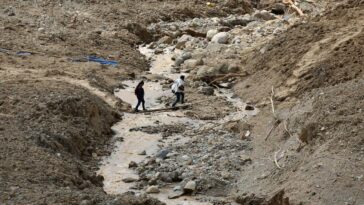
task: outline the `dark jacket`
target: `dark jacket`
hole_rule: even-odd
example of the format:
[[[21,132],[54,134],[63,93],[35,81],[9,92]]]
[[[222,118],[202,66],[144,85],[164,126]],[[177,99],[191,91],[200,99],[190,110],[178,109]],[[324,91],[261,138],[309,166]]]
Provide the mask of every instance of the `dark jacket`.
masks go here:
[[[144,97],[144,91],[143,87],[137,87],[135,90],[135,95],[136,95],[138,99],[143,99]]]

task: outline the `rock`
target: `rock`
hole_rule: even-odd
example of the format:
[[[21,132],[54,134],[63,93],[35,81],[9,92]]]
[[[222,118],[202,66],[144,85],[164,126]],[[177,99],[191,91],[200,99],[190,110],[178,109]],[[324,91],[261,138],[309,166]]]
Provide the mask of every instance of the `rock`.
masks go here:
[[[248,137],[252,134],[251,133],[249,130],[247,130],[244,136],[247,138]]]
[[[188,182],[187,183],[184,187],[184,191],[187,192],[192,192],[196,190],[196,182],[192,180]]]
[[[139,151],[138,155],[146,155],[146,151],[144,150],[140,152]]]
[[[181,49],[185,48],[185,46],[187,42],[177,42],[176,46],[174,47],[177,49]]]
[[[184,34],[184,35],[181,36],[177,41],[177,43],[175,47],[178,49],[180,49],[184,48],[187,42],[192,40],[193,38],[192,36]]]
[[[152,178],[148,181],[148,185],[157,185],[158,179],[157,177],[154,177]]]
[[[205,95],[210,96],[214,94],[214,89],[211,87],[202,87],[200,91],[201,93]]]
[[[215,34],[211,40],[211,42],[220,44],[224,44],[228,43],[229,38],[229,34],[226,32],[219,32],[221,33],[217,33],[216,36]]]
[[[39,29],[38,27],[38,32],[43,33],[45,32],[45,28],[41,27]]]
[[[15,16],[16,15],[13,7],[11,6],[10,6],[4,10],[4,13],[8,15],[9,16]]]
[[[250,162],[252,162],[252,160],[249,156],[245,155],[240,155],[240,158],[243,164]]]
[[[117,36],[117,32],[113,31],[102,31],[101,35],[99,35],[103,38],[112,38]]]
[[[158,48],[154,50],[154,54],[162,54],[164,52],[162,48]]]
[[[168,173],[162,173],[160,177],[160,180],[164,182],[170,183],[174,181],[173,180],[170,174]]]
[[[132,161],[131,161],[128,166],[129,168],[133,168],[138,167],[138,164],[136,162]]]
[[[184,61],[189,59],[192,58],[192,54],[189,52],[183,52],[181,56],[181,57]]]
[[[212,29],[208,31],[206,35],[206,37],[209,41],[210,40],[218,33],[218,30],[214,29]]]
[[[273,16],[275,15],[265,10],[261,10],[263,11],[258,11],[253,15],[254,17],[255,18],[264,20],[269,21],[267,20],[272,20],[276,19],[276,16]]]
[[[230,73],[236,73],[240,71],[241,70],[240,66],[239,66],[235,64],[230,64],[232,65],[229,65],[227,70],[229,74]]]
[[[92,205],[93,204],[92,201],[88,200],[82,200],[80,204],[81,205]]]
[[[138,179],[130,177],[128,177],[121,180],[126,183],[131,183],[137,181]]]
[[[192,158],[187,155],[183,155],[181,158],[184,162],[186,165],[191,165],[193,161],[194,160],[190,159]]]
[[[221,25],[229,27],[234,27],[239,25],[241,26],[245,26],[250,22],[252,21],[247,19],[241,18],[229,18],[231,19],[227,19],[220,22]]]
[[[220,73],[219,68],[220,67],[215,67],[201,66],[197,71],[197,73],[196,73],[198,77],[202,77],[208,75],[215,75]]]
[[[162,159],[166,159],[169,152],[169,150],[162,150],[158,152],[156,156],[158,158]]]
[[[240,37],[237,36],[233,38],[232,41],[233,44],[237,44],[237,45],[241,43],[241,41]]]
[[[158,40],[158,44],[171,44],[173,42],[173,38],[169,36],[166,36],[162,37],[162,38]]]
[[[225,171],[224,170],[221,174],[221,177],[224,179],[228,179],[232,177],[232,176],[229,172]]]
[[[189,52],[184,52],[175,59],[175,64],[173,65],[178,66],[179,66],[185,62],[187,60],[191,58],[192,58],[192,54]]]
[[[178,30],[178,26],[176,25],[170,25],[169,30],[173,31],[177,31]]]
[[[184,194],[185,193],[181,190],[177,190],[179,191],[174,191],[168,195],[168,199],[174,199],[178,198]]]
[[[147,188],[146,193],[159,193],[160,191],[158,187],[156,186],[151,186]]]
[[[173,189],[173,191],[182,191],[182,187],[180,186],[175,186]]]
[[[201,59],[190,59],[186,60],[183,64],[183,69],[192,69],[196,68],[196,67],[204,64],[203,60]]]
[[[229,73],[229,66],[230,68],[229,64],[225,63],[220,63],[222,64],[217,64],[214,69],[216,73],[213,74],[225,74]]]

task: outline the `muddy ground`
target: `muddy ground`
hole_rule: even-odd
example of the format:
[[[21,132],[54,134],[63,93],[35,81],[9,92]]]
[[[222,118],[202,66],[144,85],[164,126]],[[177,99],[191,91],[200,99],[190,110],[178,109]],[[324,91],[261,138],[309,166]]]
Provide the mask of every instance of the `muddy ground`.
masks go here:
[[[168,89],[169,83],[163,83],[160,77],[148,73],[151,61],[137,50],[140,44],[146,44],[158,54],[163,53],[168,46],[190,53],[191,57],[171,67],[172,73],[189,72],[186,103],[207,100],[180,112],[189,119],[202,121],[202,128],[186,130],[180,123],[176,126],[162,125],[154,127],[129,127],[142,132],[159,133],[165,138],[180,134],[188,140],[185,144],[164,143],[161,149],[173,152],[168,159],[153,161],[156,157],[152,155],[133,169],[140,177],[137,190],[145,190],[151,185],[172,189],[170,184],[183,186],[192,180],[198,184],[192,195],[211,204],[267,204],[271,205],[304,204],[364,204],[364,149],[364,129],[363,125],[364,89],[363,55],[364,49],[364,3],[358,0],[343,1],[298,1],[298,5],[308,15],[300,18],[290,10],[283,9],[287,16],[273,10],[282,6],[274,1],[115,1],[4,1],[0,5],[0,141],[0,204],[163,204],[151,194],[135,195],[131,193],[111,195],[104,191],[103,177],[97,174],[101,160],[115,150],[111,126],[123,119],[123,112],[130,112],[130,106],[114,95],[114,90],[126,88],[122,81],[144,78],[149,82],[158,82]],[[237,109],[227,99],[216,94],[220,88],[235,92],[234,97],[260,110],[256,115],[236,120],[222,120]],[[230,34],[227,42],[214,44],[206,35],[214,29]],[[84,59],[91,55],[117,61],[117,66],[100,65]],[[168,103],[172,98],[165,98],[160,104]],[[152,179],[155,174],[160,177],[162,173],[165,178]],[[267,9],[269,14],[254,9]],[[236,77],[220,78],[230,74]],[[272,113],[271,99],[275,107]]]

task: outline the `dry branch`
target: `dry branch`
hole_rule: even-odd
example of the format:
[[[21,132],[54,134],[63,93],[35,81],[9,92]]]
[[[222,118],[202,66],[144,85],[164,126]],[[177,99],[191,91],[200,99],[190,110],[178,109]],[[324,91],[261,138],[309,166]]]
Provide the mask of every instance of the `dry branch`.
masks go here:
[[[267,140],[274,129],[278,126],[280,121],[278,120],[276,120],[271,128],[267,134],[265,138],[265,141],[267,141]]]
[[[271,93],[270,102],[271,100],[272,113],[275,119],[278,118],[276,116],[274,104],[274,99],[275,91],[274,93],[274,89],[273,85],[271,89]]]
[[[267,140],[274,129],[279,125],[280,121],[277,117],[276,114],[274,104],[274,95],[275,95],[274,91],[274,87],[272,85],[271,94],[270,100],[271,102],[271,107],[273,116],[275,120],[275,121],[272,127],[267,134],[265,138],[265,142]]]
[[[276,166],[280,169],[282,169],[282,167],[278,164],[277,155],[281,149],[279,149],[276,153],[275,151],[274,157],[274,161]]]
[[[292,0],[294,1],[290,0],[282,0],[283,3],[289,6],[295,10],[300,16],[304,16],[304,14],[301,9],[296,6],[294,2],[296,1]]]

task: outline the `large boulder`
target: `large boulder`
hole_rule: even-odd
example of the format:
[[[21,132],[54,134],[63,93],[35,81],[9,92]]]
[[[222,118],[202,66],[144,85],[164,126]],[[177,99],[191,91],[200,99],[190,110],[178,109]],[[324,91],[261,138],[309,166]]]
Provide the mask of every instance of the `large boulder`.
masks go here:
[[[179,66],[182,64],[187,60],[191,58],[192,58],[192,54],[189,52],[183,52],[182,54],[178,56],[175,60],[175,64],[174,65],[178,67]]]
[[[218,33],[218,30],[214,29],[212,29],[208,31],[206,35],[206,37],[209,41],[210,40]]]
[[[208,96],[212,96],[214,93],[214,89],[212,87],[208,86],[204,87],[203,86],[200,90],[200,94],[201,93]]]
[[[186,43],[194,39],[195,38],[189,35],[185,34],[183,35],[177,40],[176,47],[177,49],[181,49],[185,47]]]
[[[192,181],[188,181],[186,185],[184,187],[184,191],[188,193],[189,192],[193,192],[195,191],[197,186],[195,181],[191,180]]]
[[[182,69],[186,70],[195,69],[196,67],[204,64],[203,60],[201,58],[199,59],[189,59],[184,62],[182,66]]]
[[[173,38],[169,36],[165,36],[163,37],[158,40],[158,44],[171,44],[173,42]]]
[[[227,44],[229,40],[229,33],[225,32],[219,32],[221,33],[217,33],[216,36],[215,34],[211,40],[211,42],[221,44]]]
[[[272,20],[273,20],[277,18],[275,15],[265,10],[261,10],[263,11],[256,11],[253,15],[254,18],[258,19],[267,20],[265,21]]]
[[[196,77],[203,77],[209,75],[213,75],[218,73],[215,69],[215,68],[207,66],[201,66],[197,71],[196,75],[198,76]]]
[[[147,188],[146,193],[159,193],[160,191],[158,187],[156,186],[151,186]]]

